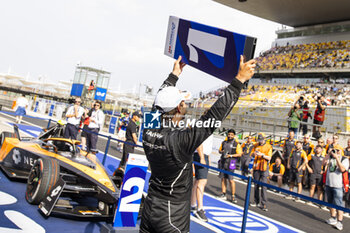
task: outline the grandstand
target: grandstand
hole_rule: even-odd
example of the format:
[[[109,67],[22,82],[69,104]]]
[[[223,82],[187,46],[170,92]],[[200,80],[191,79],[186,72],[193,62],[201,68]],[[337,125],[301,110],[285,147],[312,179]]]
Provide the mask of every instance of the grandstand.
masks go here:
[[[348,14],[350,7],[349,1],[341,0],[336,2],[324,0],[316,1],[295,1],[289,0],[283,1],[269,0],[265,1],[253,0],[242,1],[238,3],[236,1],[220,0],[215,0],[218,2],[247,13],[280,23],[285,26],[276,31],[277,38],[272,44],[272,48],[262,53],[257,57],[258,67],[255,77],[254,75],[255,82],[301,84],[306,84],[335,81],[334,82],[348,83],[350,79],[350,14]],[[286,25],[292,27],[287,29]]]

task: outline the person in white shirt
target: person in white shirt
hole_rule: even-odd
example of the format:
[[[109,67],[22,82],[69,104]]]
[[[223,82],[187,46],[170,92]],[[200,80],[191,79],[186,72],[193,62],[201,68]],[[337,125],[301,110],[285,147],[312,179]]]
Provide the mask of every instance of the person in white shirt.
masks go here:
[[[21,94],[23,95],[16,100],[16,104],[17,108],[15,112],[16,118],[16,123],[19,124],[21,123],[23,117],[26,113],[26,108],[28,105],[28,100],[26,99],[24,94]]]
[[[203,221],[207,222],[208,220],[205,214],[203,207],[203,196],[205,187],[207,182],[208,169],[209,168],[197,165],[194,165],[195,169],[195,180],[193,184],[191,200],[191,209],[196,217]],[[213,135],[210,135],[198,148],[194,155],[193,160],[202,164],[210,166],[210,162],[209,157],[212,151],[213,141]],[[196,201],[198,205],[196,209]]]
[[[96,146],[98,138],[98,134],[99,130],[103,127],[105,116],[101,108],[102,106],[101,102],[100,101],[96,101],[90,117],[90,122],[88,127],[87,142],[87,149],[88,151],[93,153],[97,153],[97,149]]]
[[[69,107],[66,114],[67,120],[66,129],[65,127],[64,136],[66,138],[70,138],[76,140],[77,138],[78,131],[81,118],[85,111],[83,107],[80,106],[82,101],[81,100],[79,97],[75,99],[75,103],[73,106]]]

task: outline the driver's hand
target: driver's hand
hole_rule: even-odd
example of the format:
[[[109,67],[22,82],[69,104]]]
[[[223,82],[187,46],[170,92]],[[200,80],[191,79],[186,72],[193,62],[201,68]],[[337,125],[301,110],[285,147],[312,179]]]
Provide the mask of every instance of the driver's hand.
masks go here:
[[[256,65],[256,61],[253,59],[249,60],[248,62],[244,62],[244,58],[242,54],[240,57],[240,64],[238,73],[236,77],[239,81],[243,83],[251,79],[254,74],[255,69]]]
[[[182,60],[182,56],[179,56],[177,60],[176,60],[174,64],[172,73],[178,77],[182,72],[183,68],[186,64],[185,63],[180,60]]]

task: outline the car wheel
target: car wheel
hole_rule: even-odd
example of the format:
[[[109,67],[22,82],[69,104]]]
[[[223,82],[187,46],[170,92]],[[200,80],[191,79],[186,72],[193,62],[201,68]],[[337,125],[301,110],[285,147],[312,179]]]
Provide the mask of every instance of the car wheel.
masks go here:
[[[42,200],[52,189],[56,183],[59,178],[60,170],[59,163],[57,160],[48,158],[41,158],[36,161],[31,169],[30,173],[28,177],[26,193],[25,197],[29,204],[39,204]]]
[[[9,132],[5,131],[1,133],[0,136],[0,145],[1,147],[5,139],[5,138],[9,137],[7,138],[14,138],[15,136],[15,134],[11,132]]]

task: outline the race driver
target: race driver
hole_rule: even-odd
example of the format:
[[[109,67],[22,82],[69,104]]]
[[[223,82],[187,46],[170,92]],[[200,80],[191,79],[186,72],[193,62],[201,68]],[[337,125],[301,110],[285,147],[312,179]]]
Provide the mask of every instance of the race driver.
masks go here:
[[[145,200],[141,219],[140,232],[189,232],[190,224],[190,202],[193,177],[192,168],[193,154],[198,146],[200,146],[213,132],[219,126],[211,124],[206,128],[196,124],[192,127],[180,127],[186,113],[187,106],[184,100],[186,99],[183,93],[178,90],[175,86],[182,71],[185,63],[181,62],[181,55],[174,63],[173,70],[160,88],[157,94],[153,106],[152,111],[154,119],[160,114],[161,124],[160,128],[152,129],[145,129],[143,132],[143,147],[151,168],[151,176],[149,182],[148,194]],[[208,112],[200,117],[199,122],[202,123],[210,119],[218,121],[224,120],[238,100],[244,82],[248,81],[254,75],[255,60],[244,62],[243,55],[240,58],[239,70],[237,75],[223,93],[213,105]]]

